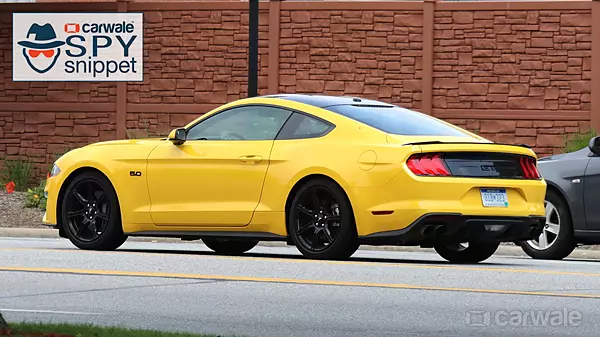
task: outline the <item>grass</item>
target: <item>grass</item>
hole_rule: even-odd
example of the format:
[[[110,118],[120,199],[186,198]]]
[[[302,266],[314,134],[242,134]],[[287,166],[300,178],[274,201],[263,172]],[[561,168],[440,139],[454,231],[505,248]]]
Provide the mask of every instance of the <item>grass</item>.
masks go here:
[[[591,138],[597,136],[597,133],[593,130],[588,130],[590,131],[578,133],[571,135],[566,138],[565,145],[564,149],[565,153],[568,153],[577,151],[587,147]]]
[[[31,179],[32,173],[34,166],[32,162],[28,160],[22,159],[16,159],[12,160],[4,159],[2,162],[2,171],[0,175],[0,183],[4,184],[11,181],[15,183],[15,190],[20,191],[26,191],[28,187],[29,181]]]
[[[181,333],[173,333],[150,330],[143,330],[129,329],[117,327],[101,327],[96,325],[74,324],[53,324],[31,323],[10,323],[11,333],[8,334],[0,332],[0,336],[23,337],[115,337],[218,337],[214,335],[204,335]]]

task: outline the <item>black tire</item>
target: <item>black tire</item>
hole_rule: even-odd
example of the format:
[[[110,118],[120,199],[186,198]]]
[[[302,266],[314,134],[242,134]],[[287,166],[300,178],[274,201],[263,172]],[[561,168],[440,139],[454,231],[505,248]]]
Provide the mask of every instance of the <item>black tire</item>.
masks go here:
[[[225,255],[240,255],[250,250],[256,246],[260,241],[240,240],[218,239],[202,239],[203,243],[210,249],[214,251],[218,254]]]
[[[359,247],[354,216],[351,205],[343,189],[329,179],[323,178],[316,178],[308,181],[297,190],[293,197],[287,216],[287,229],[293,243],[302,255],[311,259],[328,260],[345,260],[352,256]],[[317,202],[313,199],[312,192],[316,192]],[[307,236],[312,237],[310,241]]]
[[[574,233],[571,215],[568,207],[563,197],[551,190],[548,189],[545,200],[555,207],[557,215],[552,217],[559,221],[559,229],[554,241],[547,249],[540,249],[533,243],[529,241],[522,241],[518,243],[526,254],[534,259],[553,260],[561,260],[570,255],[577,246],[577,242]]]
[[[479,263],[489,258],[495,253],[499,246],[500,242],[490,242],[488,243],[468,243],[468,247],[463,247],[459,244],[436,244],[434,247],[435,251],[443,258],[452,263]]]
[[[108,251],[117,249],[127,240],[127,236],[123,233],[120,210],[117,194],[109,180],[99,172],[93,171],[86,171],[74,177],[67,187],[61,200],[60,218],[65,235],[76,247],[86,250],[95,250]],[[79,194],[79,199],[75,193]]]

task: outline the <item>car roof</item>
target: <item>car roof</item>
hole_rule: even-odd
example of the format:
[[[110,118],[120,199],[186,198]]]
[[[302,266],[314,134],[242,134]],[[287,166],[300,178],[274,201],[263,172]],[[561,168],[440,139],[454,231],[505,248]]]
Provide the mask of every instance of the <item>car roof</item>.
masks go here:
[[[337,105],[355,105],[378,106],[392,107],[393,105],[384,102],[357,97],[347,96],[334,96],[314,94],[277,94],[273,95],[261,96],[267,98],[274,98],[288,100],[310,105],[320,108]]]

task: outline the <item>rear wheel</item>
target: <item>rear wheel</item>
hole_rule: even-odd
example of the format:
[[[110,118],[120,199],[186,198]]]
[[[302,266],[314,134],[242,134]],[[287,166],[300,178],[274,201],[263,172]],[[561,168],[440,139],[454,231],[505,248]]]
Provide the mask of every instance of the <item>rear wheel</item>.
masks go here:
[[[69,184],[63,196],[60,212],[61,222],[67,238],[78,248],[89,250],[114,250],[121,246],[128,237],[123,233],[118,198],[109,180],[99,172],[89,171],[77,175]]]
[[[356,229],[352,207],[343,189],[330,180],[323,178],[317,178],[309,181],[298,190],[293,199],[288,214],[288,231],[297,249],[305,256],[312,259],[336,260],[349,258],[359,247],[357,239]]]
[[[203,243],[210,249],[214,251],[218,254],[227,255],[239,255],[244,253],[250,250],[256,246],[260,241],[241,240],[219,239],[202,239]]]
[[[546,225],[539,237],[533,240],[519,242],[519,244],[526,254],[535,259],[561,260],[570,255],[577,245],[573,230],[571,216],[567,206],[563,198],[555,192],[550,190],[546,193],[545,208]]]
[[[492,242],[488,243],[474,243],[438,244],[433,247],[441,257],[452,263],[479,263],[489,258],[495,253],[499,246],[500,242]]]

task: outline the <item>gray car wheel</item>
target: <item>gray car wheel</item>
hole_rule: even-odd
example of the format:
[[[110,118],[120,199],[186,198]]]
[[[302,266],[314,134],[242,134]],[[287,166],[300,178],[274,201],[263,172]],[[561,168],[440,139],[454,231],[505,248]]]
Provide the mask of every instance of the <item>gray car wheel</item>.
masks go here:
[[[545,213],[546,223],[544,228],[540,236],[536,239],[527,241],[530,246],[537,250],[545,250],[550,248],[555,243],[560,231],[560,226],[561,222],[559,213],[555,205],[547,200],[545,202]]]
[[[545,201],[545,210],[546,224],[542,232],[537,239],[521,242],[519,244],[526,254],[535,259],[561,260],[570,255],[575,248],[577,244],[574,236],[571,217],[569,210],[563,198],[552,190],[548,190]]]

